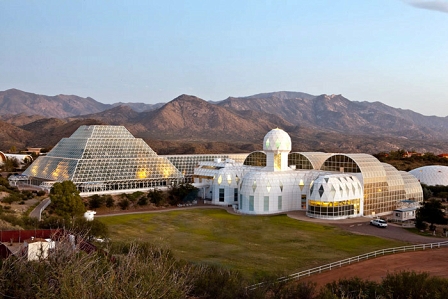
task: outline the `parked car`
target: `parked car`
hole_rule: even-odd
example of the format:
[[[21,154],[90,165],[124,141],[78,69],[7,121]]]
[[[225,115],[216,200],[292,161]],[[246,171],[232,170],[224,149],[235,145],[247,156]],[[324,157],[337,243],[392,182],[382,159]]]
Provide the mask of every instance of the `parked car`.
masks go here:
[[[370,224],[381,228],[386,228],[387,226],[387,222],[385,220],[381,219],[377,218],[379,219],[374,219],[370,221]]]

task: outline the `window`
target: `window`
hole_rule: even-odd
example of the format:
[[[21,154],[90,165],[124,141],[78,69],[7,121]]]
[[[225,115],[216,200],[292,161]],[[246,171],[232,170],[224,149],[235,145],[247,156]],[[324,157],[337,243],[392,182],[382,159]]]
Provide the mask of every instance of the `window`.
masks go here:
[[[240,199],[239,208],[240,210],[243,209],[243,196],[244,195],[240,194]]]
[[[238,188],[234,188],[234,201],[237,202],[238,200]]]
[[[249,196],[249,211],[254,211],[254,196]]]
[[[264,196],[264,210],[265,212],[269,211],[269,196]]]
[[[275,154],[274,157],[274,169],[277,170],[281,170],[281,154]]]
[[[301,207],[302,209],[306,209],[306,195],[302,195],[301,198]]]
[[[224,202],[224,188],[220,188],[219,191],[219,202]]]
[[[278,209],[279,211],[282,210],[282,196],[278,196]]]

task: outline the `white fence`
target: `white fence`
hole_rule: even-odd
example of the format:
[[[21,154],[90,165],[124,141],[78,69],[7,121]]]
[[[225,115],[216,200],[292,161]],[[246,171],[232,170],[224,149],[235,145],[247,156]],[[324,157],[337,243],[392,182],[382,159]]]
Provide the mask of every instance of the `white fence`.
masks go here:
[[[301,278],[328,271],[365,260],[389,254],[393,254],[406,252],[440,248],[443,247],[448,247],[448,241],[443,241],[445,242],[432,243],[413,245],[398,247],[383,249],[368,253],[349,258],[328,264],[313,268],[289,275],[284,277],[278,278],[277,282],[285,282],[291,280],[297,280]],[[249,290],[254,290],[266,283],[262,282],[248,287]]]

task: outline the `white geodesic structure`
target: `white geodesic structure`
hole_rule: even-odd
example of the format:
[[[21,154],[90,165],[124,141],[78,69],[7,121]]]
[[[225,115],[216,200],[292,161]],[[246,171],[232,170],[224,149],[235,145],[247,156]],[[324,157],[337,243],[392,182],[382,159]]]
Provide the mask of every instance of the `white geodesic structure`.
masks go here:
[[[313,183],[310,189],[308,200],[307,216],[316,218],[337,219],[360,216],[363,214],[363,188],[360,182],[356,176],[347,174],[328,174],[319,176]]]
[[[410,171],[409,173],[416,177],[420,182],[429,186],[434,186],[439,185],[444,186],[448,186],[448,166],[434,165],[426,166],[420,167]]]

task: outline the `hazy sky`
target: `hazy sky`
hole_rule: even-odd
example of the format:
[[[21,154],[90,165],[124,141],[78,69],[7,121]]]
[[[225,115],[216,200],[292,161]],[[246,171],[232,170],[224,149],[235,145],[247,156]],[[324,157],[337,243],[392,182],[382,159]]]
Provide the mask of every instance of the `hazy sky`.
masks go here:
[[[44,95],[73,94],[85,97],[89,96],[103,103],[124,102],[143,102],[148,103],[167,102],[184,93],[215,101],[232,96],[246,96],[262,92],[283,91],[298,91],[314,94],[341,94],[353,101],[379,101],[394,107],[408,109],[427,115],[448,116],[448,1],[398,0],[275,0],[131,1],[40,1],[0,0],[0,90],[15,88]]]

